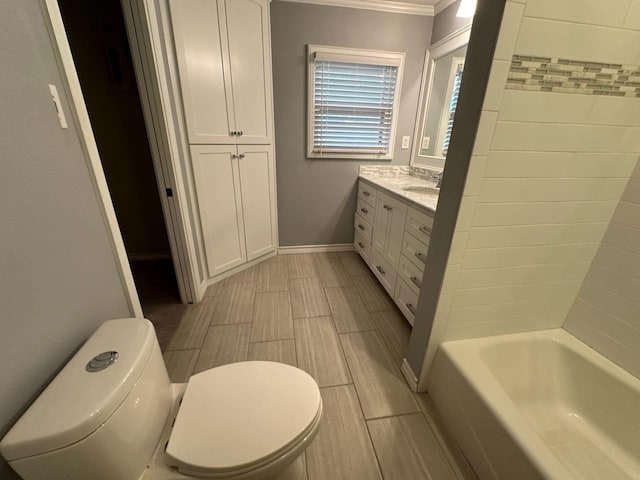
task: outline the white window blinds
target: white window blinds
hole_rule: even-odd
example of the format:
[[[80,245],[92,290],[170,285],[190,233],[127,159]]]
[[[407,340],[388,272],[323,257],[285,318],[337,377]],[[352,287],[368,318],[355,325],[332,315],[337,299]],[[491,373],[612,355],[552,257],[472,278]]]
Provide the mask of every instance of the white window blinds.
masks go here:
[[[464,61],[459,61],[456,65],[451,90],[451,94],[448,105],[448,112],[446,128],[444,133],[443,144],[441,155],[446,157],[450,141],[454,120],[462,79],[464,67]]]
[[[400,60],[392,59],[380,59],[360,55],[336,54],[328,55],[317,51],[313,56],[313,73],[312,106],[313,118],[309,125],[312,130],[310,152],[321,155],[334,153],[384,155],[389,153],[393,140],[393,128],[398,86]]]

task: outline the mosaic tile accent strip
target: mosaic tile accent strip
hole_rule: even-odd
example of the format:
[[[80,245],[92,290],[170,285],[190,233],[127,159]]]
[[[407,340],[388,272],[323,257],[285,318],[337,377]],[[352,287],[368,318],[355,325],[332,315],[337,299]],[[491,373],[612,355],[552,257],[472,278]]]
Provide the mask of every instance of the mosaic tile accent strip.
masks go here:
[[[438,183],[442,175],[442,171],[433,170],[426,167],[421,166],[417,166],[411,165],[409,175],[420,178],[433,183]]]
[[[598,63],[571,60],[567,59],[538,57],[519,55],[513,55],[507,81],[506,88],[519,90],[592,95],[599,95],[640,98],[640,66],[634,65]]]
[[[360,165],[359,170],[360,174],[375,174],[381,176],[389,177],[393,177],[403,175],[408,175],[410,171],[410,167],[406,166],[373,165]]]

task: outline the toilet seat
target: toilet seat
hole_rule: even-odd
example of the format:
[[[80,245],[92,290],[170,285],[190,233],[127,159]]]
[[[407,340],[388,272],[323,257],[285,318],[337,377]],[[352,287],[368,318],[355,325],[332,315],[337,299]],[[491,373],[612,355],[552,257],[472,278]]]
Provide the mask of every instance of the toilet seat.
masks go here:
[[[190,377],[167,445],[166,454],[168,463],[187,475],[204,478],[229,477],[260,469],[271,462],[286,455],[309,437],[316,429],[321,416],[322,404],[318,386],[308,374],[292,366],[273,362],[240,362],[211,369]]]

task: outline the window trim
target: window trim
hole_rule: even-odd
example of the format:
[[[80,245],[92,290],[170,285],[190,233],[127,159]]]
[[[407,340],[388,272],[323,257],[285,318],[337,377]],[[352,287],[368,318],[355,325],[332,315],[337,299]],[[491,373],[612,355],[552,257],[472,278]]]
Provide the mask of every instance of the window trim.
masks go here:
[[[444,103],[440,117],[440,123],[438,129],[436,151],[441,153],[444,147],[444,142],[447,131],[448,124],[449,122],[451,98],[453,94],[457,70],[461,64],[464,69],[465,57],[453,57],[448,79],[447,84],[447,90]],[[446,158],[446,155],[440,155],[443,156]],[[456,104],[456,110],[457,108],[457,102]]]
[[[392,160],[394,156],[396,137],[396,128],[400,109],[401,93],[405,56],[405,52],[376,51],[341,47],[325,46],[309,44],[307,50],[307,153],[307,158],[318,159],[322,158],[331,159]],[[316,53],[325,54],[329,56],[343,57],[347,60],[352,57],[356,64],[359,56],[361,63],[366,63],[366,59],[371,59],[372,63],[376,60],[383,62],[378,64],[398,65],[398,69],[391,124],[389,150],[385,153],[369,153],[359,152],[355,153],[343,152],[314,152],[314,126],[315,118],[314,113],[315,67],[314,58]]]

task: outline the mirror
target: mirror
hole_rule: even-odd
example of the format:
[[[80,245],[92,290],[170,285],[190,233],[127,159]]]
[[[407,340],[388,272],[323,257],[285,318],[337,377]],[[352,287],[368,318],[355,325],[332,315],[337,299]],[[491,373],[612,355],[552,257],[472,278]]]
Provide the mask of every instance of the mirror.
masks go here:
[[[470,31],[469,25],[433,45],[426,54],[420,102],[421,107],[418,113],[414,135],[414,146],[412,158],[412,164],[424,166],[440,170],[444,165],[452,128],[463,71]]]

